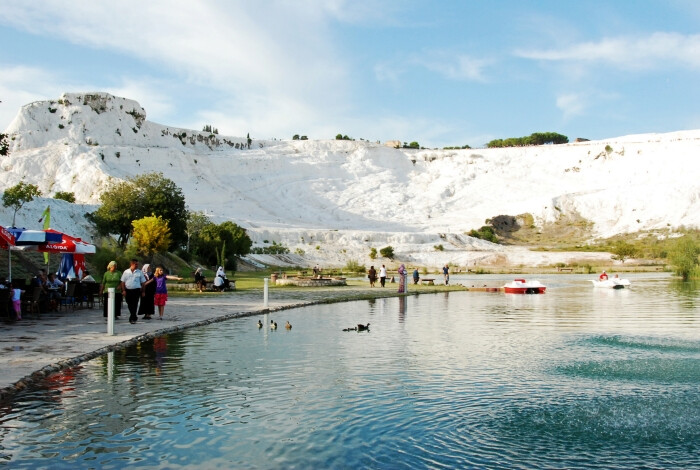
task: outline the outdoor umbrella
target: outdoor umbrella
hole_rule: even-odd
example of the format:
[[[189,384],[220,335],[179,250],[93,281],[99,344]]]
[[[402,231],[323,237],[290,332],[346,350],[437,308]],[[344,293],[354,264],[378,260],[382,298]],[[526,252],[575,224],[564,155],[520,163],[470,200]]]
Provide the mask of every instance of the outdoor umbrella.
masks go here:
[[[14,238],[14,246],[30,246],[48,243],[60,242],[62,239],[62,233],[51,230],[30,230],[23,228],[10,227],[6,229]]]
[[[88,243],[77,237],[73,237],[64,233],[51,229],[43,230],[47,235],[47,239],[50,235],[53,240],[42,243],[36,245],[36,250],[40,252],[55,253],[90,254],[96,253],[95,245]]]
[[[62,238],[60,232],[40,230],[28,230],[24,228],[17,228],[15,227],[7,228],[0,226],[0,248],[8,249],[8,278],[12,280],[11,261],[11,250],[33,249],[41,244],[59,242]]]

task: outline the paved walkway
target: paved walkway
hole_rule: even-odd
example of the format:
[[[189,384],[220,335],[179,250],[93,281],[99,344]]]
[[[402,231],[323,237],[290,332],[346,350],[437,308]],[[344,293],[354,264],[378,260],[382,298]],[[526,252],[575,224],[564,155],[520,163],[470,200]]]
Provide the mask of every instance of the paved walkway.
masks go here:
[[[395,289],[343,288],[322,288],[310,290],[290,290],[280,289],[270,290],[267,309],[263,306],[263,289],[186,297],[171,297],[166,305],[164,319],[140,320],[133,325],[128,322],[128,311],[124,304],[121,317],[115,321],[114,336],[107,335],[107,321],[102,317],[102,308],[69,310],[28,316],[14,323],[0,322],[0,400],[10,397],[33,381],[38,380],[58,370],[75,365],[115,349],[161,334],[186,328],[248,315],[254,315],[276,310],[357,297],[383,297],[396,295]]]

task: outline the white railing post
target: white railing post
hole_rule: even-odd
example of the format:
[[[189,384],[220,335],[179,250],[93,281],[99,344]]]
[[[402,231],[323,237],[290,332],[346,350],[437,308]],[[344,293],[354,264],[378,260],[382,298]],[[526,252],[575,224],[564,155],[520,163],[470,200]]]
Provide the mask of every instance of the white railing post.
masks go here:
[[[108,314],[107,321],[107,334],[113,337],[114,333],[115,309],[116,294],[115,296],[116,288],[108,288],[107,310]]]
[[[264,296],[263,300],[264,304],[264,308],[268,308],[269,302],[268,304],[269,292],[269,278],[265,277],[267,278],[264,278]]]

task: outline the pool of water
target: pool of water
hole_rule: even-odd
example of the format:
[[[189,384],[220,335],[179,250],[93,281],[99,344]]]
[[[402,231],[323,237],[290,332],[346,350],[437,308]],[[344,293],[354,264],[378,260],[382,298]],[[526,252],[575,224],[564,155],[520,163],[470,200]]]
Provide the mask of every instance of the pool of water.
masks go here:
[[[594,289],[583,275],[540,276],[549,287],[545,295],[457,292],[314,306],[238,319],[167,336],[88,362],[50,378],[42,387],[24,392],[0,412],[0,463],[16,468],[177,468],[195,466],[206,468],[495,468],[687,468],[700,466],[700,293],[696,286],[679,283],[664,275],[632,275],[632,290]],[[370,331],[342,331],[348,327],[370,322]],[[481,284],[489,277],[462,278],[464,284]],[[279,324],[277,331],[267,327],[272,319]],[[256,324],[259,317],[266,325],[260,330]],[[294,326],[286,331],[285,320]]]

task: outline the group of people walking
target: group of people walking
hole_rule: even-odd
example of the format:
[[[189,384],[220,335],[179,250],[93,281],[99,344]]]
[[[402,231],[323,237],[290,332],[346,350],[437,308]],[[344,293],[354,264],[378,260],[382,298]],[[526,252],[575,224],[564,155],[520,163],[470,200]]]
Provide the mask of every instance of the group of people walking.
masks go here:
[[[368,278],[370,283],[370,287],[374,287],[378,276],[379,278],[381,287],[385,287],[386,280],[387,276],[387,271],[385,265],[382,265],[378,274],[374,266],[371,266],[368,272]]]
[[[180,277],[166,275],[162,266],[157,266],[153,272],[150,264],[145,264],[140,270],[138,259],[131,259],[129,268],[121,272],[117,271],[117,261],[111,261],[108,265],[100,286],[99,294],[103,297],[103,316],[107,318],[108,306],[108,289],[115,288],[115,316],[120,318],[122,301],[125,300],[130,314],[129,321],[132,325],[137,322],[139,314],[146,320],[151,319],[155,314],[155,307],[158,306],[159,320],[163,319],[164,309],[167,299],[167,279],[173,279],[182,280]]]
[[[399,280],[398,293],[405,293],[407,288],[407,282],[408,272],[404,264],[401,264],[398,269]],[[373,265],[371,266],[368,272],[368,276],[370,287],[374,287],[377,279],[377,272]],[[385,265],[382,265],[379,272],[379,276],[381,287],[385,287],[385,284],[387,276],[387,271]],[[449,284],[449,267],[447,264],[442,268],[445,286]],[[418,270],[414,268],[413,277],[414,284],[418,284],[420,277]],[[394,282],[393,277],[391,282]]]

